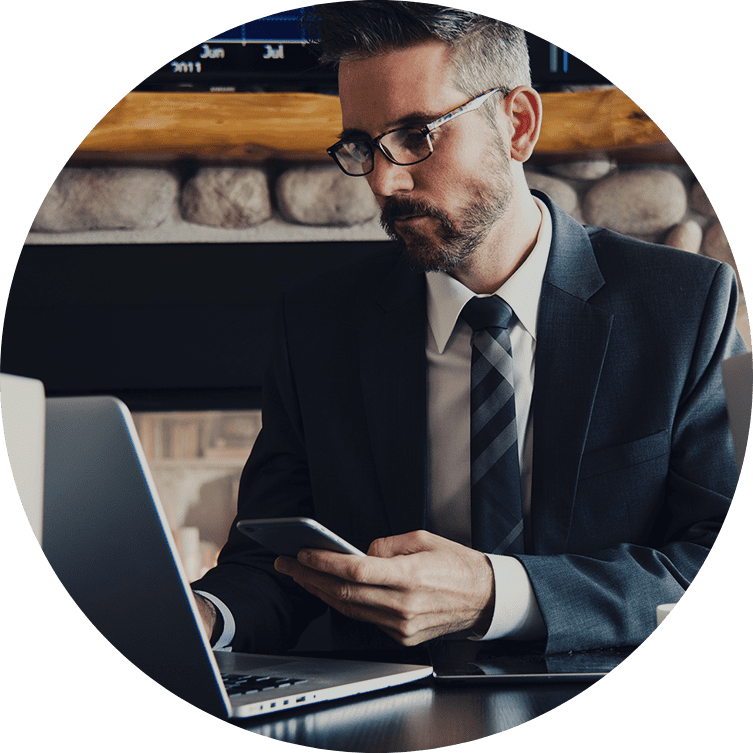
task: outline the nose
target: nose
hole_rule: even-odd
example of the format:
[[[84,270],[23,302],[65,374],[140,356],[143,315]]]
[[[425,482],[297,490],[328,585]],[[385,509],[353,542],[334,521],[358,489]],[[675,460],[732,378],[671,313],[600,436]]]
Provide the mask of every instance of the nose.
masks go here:
[[[374,160],[374,170],[366,176],[367,180],[372,191],[377,198],[386,198],[400,192],[411,191],[414,186],[413,177],[409,166],[397,165],[388,160],[381,151],[375,149]]]

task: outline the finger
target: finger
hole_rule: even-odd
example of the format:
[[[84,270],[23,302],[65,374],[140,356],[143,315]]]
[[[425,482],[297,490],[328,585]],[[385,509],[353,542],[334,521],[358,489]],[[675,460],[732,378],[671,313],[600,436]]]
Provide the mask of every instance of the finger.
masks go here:
[[[408,618],[399,610],[386,609],[369,603],[361,604],[350,602],[345,602],[332,598],[330,594],[312,587],[310,592],[332,608],[337,610],[349,618],[375,625],[399,644],[405,646],[414,646],[431,639],[442,635],[446,632],[440,623],[432,619],[433,615],[427,614],[417,616],[413,618]]]
[[[441,539],[435,535],[423,530],[418,530],[403,534],[374,540],[367,551],[367,555],[384,558],[417,553],[422,551],[426,551],[436,547]]]
[[[364,584],[345,579],[333,574],[308,567],[293,559],[280,557],[275,563],[275,569],[291,577],[300,585],[307,590],[319,596],[326,594],[328,599],[340,603],[365,604],[373,604],[377,608],[396,608],[395,601],[395,594],[386,588],[369,584]]]
[[[373,586],[357,584],[332,575],[309,568],[290,558],[279,558],[275,563],[275,569],[293,578],[298,585],[330,606],[351,618],[376,624],[380,624],[384,622],[392,608],[384,603],[390,600],[388,590]]]
[[[406,581],[406,572],[405,563],[397,559],[386,559],[375,557],[364,557],[356,555],[348,555],[315,549],[303,549],[298,556],[298,562],[306,567],[320,572],[329,574],[341,579],[353,583],[400,588]]]
[[[379,625],[391,623],[394,619],[388,610],[369,599],[350,598],[342,599],[336,588],[334,592],[326,583],[324,588],[320,588],[318,583],[310,581],[303,586],[308,592],[322,600],[326,604],[350,618]]]
[[[444,633],[442,614],[438,615],[430,598],[421,590],[412,593],[400,590],[350,582],[323,572],[311,569],[290,558],[279,558],[274,565],[277,569],[291,576],[304,589],[347,617],[376,625],[402,645],[413,645]]]
[[[330,597],[345,600],[350,597],[353,585],[337,576],[324,571],[305,566],[295,559],[287,557],[281,557],[276,560],[274,565],[276,570],[292,578],[297,583],[308,590],[328,593]]]
[[[408,593],[400,590],[367,584],[354,583],[329,574],[310,569],[289,558],[281,558],[274,564],[278,569],[293,578],[297,584],[332,607],[349,617],[407,633],[414,631],[431,621],[433,611],[424,594]]]
[[[307,589],[312,594],[347,617],[363,622],[374,624],[399,643],[406,646],[415,645],[439,634],[435,626],[426,620],[426,616],[408,619],[399,611],[369,602],[359,603],[352,600],[346,601],[333,597],[331,593],[326,590],[318,590],[314,584],[308,584]]]
[[[360,581],[358,569],[349,561],[353,559],[360,560],[365,558],[355,555],[349,555],[331,552],[327,550],[309,549],[300,551],[297,558],[286,556],[280,556],[275,560],[274,567],[283,574],[300,577],[305,576],[305,570],[316,571],[356,582]]]

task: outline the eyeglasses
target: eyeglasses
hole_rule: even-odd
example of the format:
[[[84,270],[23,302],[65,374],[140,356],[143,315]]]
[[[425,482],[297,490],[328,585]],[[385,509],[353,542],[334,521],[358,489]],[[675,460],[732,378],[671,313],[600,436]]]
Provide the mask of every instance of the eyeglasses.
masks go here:
[[[374,152],[377,147],[387,159],[394,164],[402,166],[417,164],[427,159],[433,152],[431,133],[454,118],[477,109],[494,93],[503,92],[506,97],[510,92],[501,88],[493,88],[464,103],[427,124],[420,126],[401,127],[386,132],[372,139],[341,140],[326,150],[345,174],[352,176],[365,176],[374,170]]]

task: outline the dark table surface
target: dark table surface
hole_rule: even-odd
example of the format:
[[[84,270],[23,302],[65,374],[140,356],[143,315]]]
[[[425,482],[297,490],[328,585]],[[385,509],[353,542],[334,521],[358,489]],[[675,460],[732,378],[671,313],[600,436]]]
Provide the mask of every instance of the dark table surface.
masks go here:
[[[460,685],[428,679],[388,691],[381,691],[348,700],[336,701],[238,722],[238,726],[274,739],[306,746],[337,751],[406,751],[423,750],[468,742],[512,728],[551,710],[576,696],[591,685],[581,682],[522,684],[469,683]]]

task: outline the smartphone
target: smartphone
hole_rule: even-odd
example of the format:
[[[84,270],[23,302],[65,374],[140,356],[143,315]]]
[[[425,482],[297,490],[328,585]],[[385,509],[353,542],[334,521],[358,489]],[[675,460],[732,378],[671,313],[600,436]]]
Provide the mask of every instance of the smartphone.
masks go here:
[[[243,533],[277,554],[296,557],[300,550],[306,548],[323,549],[336,552],[361,556],[366,555],[319,523],[309,518],[299,517],[295,518],[287,518],[244,520],[239,521],[236,526]]]

